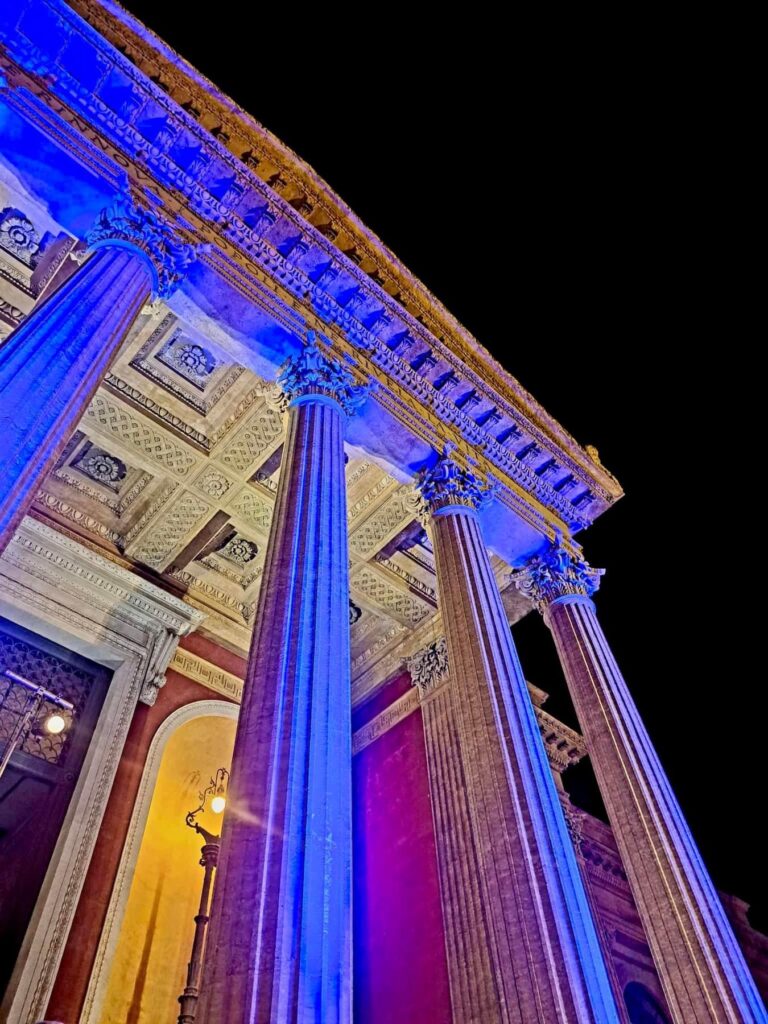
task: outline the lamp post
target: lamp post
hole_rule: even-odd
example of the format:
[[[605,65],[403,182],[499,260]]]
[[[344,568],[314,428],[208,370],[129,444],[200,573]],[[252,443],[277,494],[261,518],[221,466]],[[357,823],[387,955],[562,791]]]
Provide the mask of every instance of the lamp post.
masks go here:
[[[205,869],[198,911],[195,917],[195,931],[185,988],[179,999],[181,1011],[178,1017],[178,1024],[194,1024],[199,994],[208,924],[210,917],[210,906],[214,872],[217,865],[220,842],[220,837],[209,832],[196,821],[197,815],[204,811],[207,799],[211,797],[210,808],[213,813],[221,815],[226,805],[226,788],[229,772],[223,768],[219,768],[207,787],[200,794],[200,805],[186,815],[186,824],[203,837],[205,843],[202,847],[200,864]]]
[[[12,730],[0,760],[0,779],[1,779],[14,751],[25,742],[31,726],[43,704],[49,704],[58,709],[47,716],[43,725],[48,732],[54,735],[61,733],[67,726],[67,720],[60,712],[65,712],[71,716],[74,711],[74,705],[50,691],[9,670],[5,670],[2,674],[9,682],[8,693],[12,684],[25,690],[25,703]]]

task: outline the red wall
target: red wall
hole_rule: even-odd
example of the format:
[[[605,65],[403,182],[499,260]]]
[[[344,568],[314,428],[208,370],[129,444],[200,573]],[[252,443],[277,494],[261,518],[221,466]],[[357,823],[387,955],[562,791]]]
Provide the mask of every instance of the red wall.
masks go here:
[[[355,1020],[361,1024],[449,1024],[452,1020],[427,767],[421,713],[418,709],[355,756],[353,766],[355,825],[354,876],[354,964]],[[354,716],[357,729],[410,689],[407,675],[394,681],[369,706]]]

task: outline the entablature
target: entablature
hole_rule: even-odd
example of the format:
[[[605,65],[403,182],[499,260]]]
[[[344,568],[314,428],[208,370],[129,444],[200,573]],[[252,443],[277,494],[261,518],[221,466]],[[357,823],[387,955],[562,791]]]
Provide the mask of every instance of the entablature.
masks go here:
[[[297,197],[282,183],[314,174],[289,151],[191,71],[122,11],[82,1],[70,8],[59,0],[24,0],[2,30],[8,103],[101,178],[107,192],[128,187],[155,198],[197,242],[209,243],[201,262],[210,274],[259,306],[283,330],[282,348],[297,343],[308,327],[320,330],[357,365],[357,372],[378,381],[377,403],[428,447],[439,448],[448,440],[500,483],[499,500],[543,536],[580,531],[622,493],[593,451],[582,449],[453,319],[369,232],[366,236],[374,267],[359,258],[359,246],[339,247],[340,230],[328,230],[311,215],[319,204]],[[314,192],[342,214],[351,231],[364,229],[318,178]],[[254,133],[278,171],[262,176],[264,159],[254,157]],[[397,289],[387,285],[396,278],[379,266],[387,263],[397,275]],[[227,111],[225,120],[214,118],[211,104]]]

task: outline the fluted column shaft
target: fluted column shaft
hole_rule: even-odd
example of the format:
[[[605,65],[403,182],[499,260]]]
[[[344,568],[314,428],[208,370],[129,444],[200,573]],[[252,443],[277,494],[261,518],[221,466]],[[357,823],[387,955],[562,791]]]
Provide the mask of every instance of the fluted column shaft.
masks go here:
[[[155,288],[160,294],[168,294],[193,256],[190,247],[175,240],[169,225],[124,197],[113,207],[103,212],[89,239],[97,250],[57,291],[39,305],[0,347],[0,554],[5,549],[43,482],[57,460],[140,311]]]
[[[499,990],[494,972],[492,924],[488,909],[483,900],[480,865],[473,836],[459,739],[449,685],[444,685],[421,703],[424,727],[444,920],[446,949],[454,1021],[464,1024],[483,1024],[506,1018],[501,1015]]]
[[[650,945],[669,1008],[677,1024],[742,1024],[767,1021],[765,1009],[676,799],[596,617],[595,607],[585,592],[557,595],[541,602],[556,645],[632,892]]]
[[[103,248],[93,255],[80,269],[22,323],[0,348],[0,472],[0,551],[4,550],[47,475],[51,471],[141,309],[151,295],[152,279],[146,260],[136,252],[123,248]]]
[[[198,1021],[203,1024],[351,1024],[351,719],[347,524],[343,442],[345,413],[332,394],[294,390],[277,494],[233,756],[229,804],[224,831]]]
[[[601,952],[576,860],[473,504],[477,504],[476,478],[444,456],[421,487],[431,506],[438,592],[450,663],[452,697],[475,851],[481,907],[485,920],[496,989],[495,1005],[490,1005],[482,1020],[488,1023],[555,1024],[555,1022],[601,1022],[619,1021]],[[487,984],[476,997],[494,1003],[494,995]]]

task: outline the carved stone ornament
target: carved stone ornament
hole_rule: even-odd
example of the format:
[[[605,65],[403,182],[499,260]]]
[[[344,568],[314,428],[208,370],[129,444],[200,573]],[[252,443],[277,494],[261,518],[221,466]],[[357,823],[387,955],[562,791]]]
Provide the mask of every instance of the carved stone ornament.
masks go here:
[[[336,401],[348,415],[352,415],[368,396],[372,386],[357,384],[352,373],[338,361],[324,354],[317,345],[315,332],[309,331],[307,337],[307,345],[298,356],[290,358],[282,367],[276,381],[290,400],[306,395],[324,395]]]
[[[121,483],[127,477],[127,467],[124,461],[95,445],[87,444],[72,462],[72,466],[95,482],[103,485],[117,492]]]
[[[41,239],[39,234],[30,220],[22,211],[9,207],[0,212],[0,248],[14,256],[29,267],[35,269],[40,254]]]
[[[159,298],[168,298],[180,283],[188,268],[196,258],[196,250],[190,245],[182,241],[173,227],[155,211],[139,205],[130,196],[123,194],[109,207],[102,210],[95,225],[86,236],[86,243],[92,248],[107,245],[111,242],[119,242],[136,248],[145,254],[155,271],[157,282],[156,293]]]
[[[433,467],[425,472],[418,483],[419,491],[434,514],[447,506],[464,506],[477,510],[487,503],[493,497],[494,489],[490,484],[475,474],[471,469],[462,467],[450,456],[451,446],[446,446],[443,453]]]
[[[523,567],[513,571],[510,578],[520,592],[531,599],[542,609],[558,598],[568,595],[580,595],[590,597],[598,588],[604,570],[592,568],[587,562],[572,557],[565,549],[562,543],[562,537],[559,533],[546,552],[534,557]]]
[[[449,673],[447,644],[444,636],[440,637],[406,660],[406,666],[411,676],[412,684],[417,687],[421,698],[425,697],[448,679]]]

